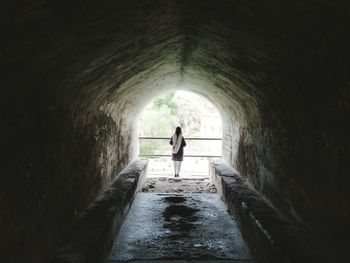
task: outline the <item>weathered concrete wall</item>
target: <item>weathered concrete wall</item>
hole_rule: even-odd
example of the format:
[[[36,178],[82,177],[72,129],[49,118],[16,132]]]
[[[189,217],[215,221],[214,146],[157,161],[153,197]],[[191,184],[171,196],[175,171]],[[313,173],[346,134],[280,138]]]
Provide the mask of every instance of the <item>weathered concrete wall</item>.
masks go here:
[[[20,259],[12,255],[24,256],[34,255],[33,261],[39,260],[46,252],[46,248],[52,246],[57,239],[71,222],[99,193],[129,161],[128,148],[118,148],[121,140],[126,146],[130,138],[120,133],[124,133],[111,118],[102,113],[90,119],[83,113],[74,115],[74,123],[69,115],[58,116],[57,112],[43,114],[40,112],[32,118],[25,115],[24,120],[10,127],[6,122],[6,129],[7,146],[5,170],[2,171],[1,192],[2,213],[1,222],[5,230],[2,235],[1,250],[3,257],[18,263]],[[18,253],[19,249],[23,253]]]
[[[242,232],[250,247],[255,259],[259,263],[279,263],[288,262],[292,263],[305,262],[323,262],[325,263],[338,262],[336,255],[315,236],[307,229],[301,225],[280,213],[256,191],[233,169],[224,160],[214,160],[211,164],[210,175],[219,193],[225,201],[230,211],[234,216],[238,222]]]
[[[350,207],[347,188],[349,184],[348,173],[350,93],[349,78],[349,7],[346,1],[305,0],[288,3],[273,0],[263,1],[150,1],[64,1],[18,1],[1,2],[1,25],[3,40],[0,47],[1,97],[1,138],[1,168],[0,225],[2,254],[8,258],[13,255],[25,258],[26,262],[39,261],[46,248],[51,246],[59,233],[82,211],[114,176],[134,158],[136,133],[133,129],[137,115],[151,98],[167,90],[181,88],[194,91],[212,100],[222,112],[225,124],[225,158],[261,193],[288,216],[301,222],[325,239],[341,240],[349,234]],[[13,257],[14,262],[22,261]]]
[[[105,262],[113,243],[113,241],[121,226],[137,191],[140,191],[144,183],[146,176],[147,164],[147,160],[136,160],[119,173],[117,177],[106,190],[102,192],[100,196],[73,222],[68,231],[64,234],[54,250],[48,253],[46,261],[54,263],[73,262]]]

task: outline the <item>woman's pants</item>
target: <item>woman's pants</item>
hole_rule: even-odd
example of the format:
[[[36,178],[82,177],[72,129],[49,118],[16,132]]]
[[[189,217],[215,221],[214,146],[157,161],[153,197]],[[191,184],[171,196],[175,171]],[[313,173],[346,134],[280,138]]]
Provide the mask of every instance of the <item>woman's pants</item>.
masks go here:
[[[180,174],[181,166],[182,161],[174,161],[174,169],[175,175],[179,175]]]

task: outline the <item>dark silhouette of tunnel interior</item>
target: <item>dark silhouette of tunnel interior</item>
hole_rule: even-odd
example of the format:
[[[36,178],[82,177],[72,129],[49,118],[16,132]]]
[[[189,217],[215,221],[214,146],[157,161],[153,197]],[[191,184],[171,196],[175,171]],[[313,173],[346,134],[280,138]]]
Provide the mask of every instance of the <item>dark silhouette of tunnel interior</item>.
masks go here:
[[[172,88],[182,86],[207,98],[217,106],[223,118],[223,158],[266,199],[282,214],[301,225],[321,241],[338,262],[346,262],[350,231],[349,165],[350,145],[350,33],[350,4],[346,1],[315,0],[291,1],[176,0],[114,1],[77,0],[27,1],[14,0],[1,2],[1,113],[0,256],[7,262],[40,262],[44,260],[46,252],[53,248],[69,225],[136,156],[137,131],[134,118],[152,98]]]

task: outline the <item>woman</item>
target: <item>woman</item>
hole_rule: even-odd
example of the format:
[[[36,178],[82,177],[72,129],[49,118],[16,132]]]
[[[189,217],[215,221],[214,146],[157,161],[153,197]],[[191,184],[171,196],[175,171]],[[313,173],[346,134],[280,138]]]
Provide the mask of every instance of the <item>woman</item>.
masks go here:
[[[177,127],[174,134],[171,138],[169,143],[172,145],[172,160],[174,161],[174,165],[175,177],[179,177],[179,175],[181,167],[181,163],[183,160],[183,149],[186,145],[185,139],[184,138],[180,127]]]

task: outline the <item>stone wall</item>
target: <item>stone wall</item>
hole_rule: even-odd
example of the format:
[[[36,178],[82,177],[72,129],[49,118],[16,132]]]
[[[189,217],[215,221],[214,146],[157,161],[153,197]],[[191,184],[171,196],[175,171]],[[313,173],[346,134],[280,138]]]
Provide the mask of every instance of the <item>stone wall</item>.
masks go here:
[[[6,232],[3,232],[1,246],[2,257],[8,258],[10,262],[19,262],[29,255],[33,255],[33,261],[40,259],[52,245],[77,215],[83,211],[110,182],[129,161],[128,149],[118,147],[121,140],[127,145],[128,137],[121,135],[118,127],[112,118],[102,114],[87,121],[84,113],[75,115],[74,123],[69,115],[59,115],[56,111],[44,114],[41,112],[32,118],[28,117],[15,125],[5,127],[14,129],[8,132],[8,146],[6,170],[2,177],[2,210],[1,223]]]

